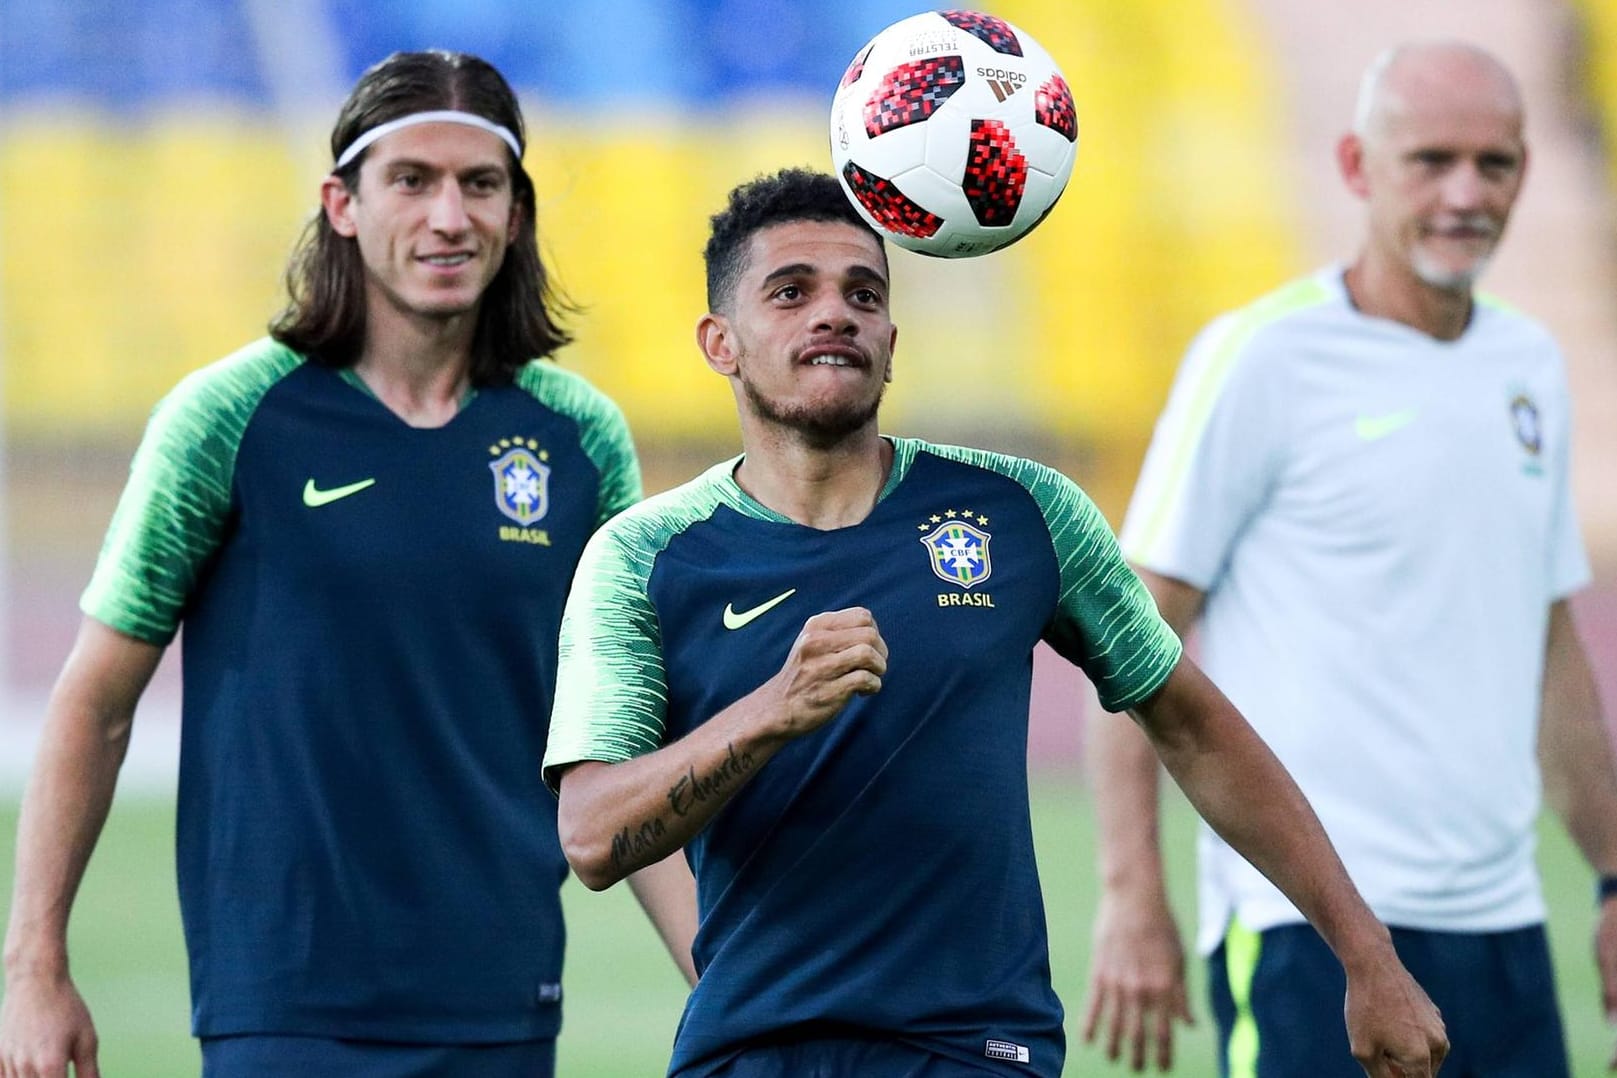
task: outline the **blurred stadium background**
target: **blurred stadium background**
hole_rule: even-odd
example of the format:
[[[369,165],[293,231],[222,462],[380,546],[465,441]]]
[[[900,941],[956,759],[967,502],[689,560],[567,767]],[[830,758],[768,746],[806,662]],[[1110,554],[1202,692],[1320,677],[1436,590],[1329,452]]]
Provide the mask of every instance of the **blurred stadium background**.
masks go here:
[[[650,490],[663,489],[737,447],[730,393],[698,360],[691,329],[703,307],[700,256],[708,216],[736,181],[787,164],[826,165],[825,108],[845,64],[876,29],[927,6],[907,0],[594,0],[587,4],[537,0],[15,0],[0,7],[0,807],[16,803],[45,695],[71,641],[82,588],[147,411],[180,376],[258,335],[280,302],[284,259],[313,206],[335,109],[361,69],[394,49],[439,46],[475,51],[499,65],[525,98],[544,249],[582,313],[563,362],[586,373],[624,405],[641,448]],[[1013,0],[979,5],[1031,31],[1061,63],[1079,105],[1078,165],[1063,204],[1032,237],[1005,254],[953,264],[892,252],[902,341],[887,430],[1038,455],[1079,479],[1116,523],[1180,351],[1206,319],[1316,265],[1352,254],[1359,213],[1334,176],[1330,149],[1350,117],[1359,71],[1385,45],[1412,36],[1458,36],[1495,49],[1518,72],[1527,94],[1533,158],[1526,193],[1487,287],[1550,324],[1568,352],[1577,421],[1575,488],[1597,580],[1577,606],[1610,712],[1617,710],[1617,297],[1612,198],[1617,152],[1617,6],[1598,0]],[[170,825],[178,683],[171,659],[145,701],[109,837],[93,868],[74,933],[113,1074],[158,1076],[193,1069],[171,878]],[[563,1074],[653,1074],[677,1014],[681,993],[630,902],[577,894]],[[1092,884],[1087,820],[1076,765],[1087,690],[1077,677],[1041,659],[1033,745],[1060,986],[1071,1013],[1079,1011]],[[1588,878],[1552,829],[1544,850],[1580,1073],[1593,1074],[1608,1052],[1586,956]],[[12,808],[0,813],[0,884],[9,895]],[[1188,819],[1174,810],[1176,876],[1189,874]],[[1208,1074],[1205,1025],[1179,1074]],[[1093,1052],[1074,1052],[1075,1066],[1100,1066]]]

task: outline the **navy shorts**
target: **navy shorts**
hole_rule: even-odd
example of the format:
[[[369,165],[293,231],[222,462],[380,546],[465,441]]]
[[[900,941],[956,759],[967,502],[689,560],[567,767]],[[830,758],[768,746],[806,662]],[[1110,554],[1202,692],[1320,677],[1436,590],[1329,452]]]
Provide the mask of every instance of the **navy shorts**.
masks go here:
[[[202,1078],[263,1078],[270,1075],[296,1075],[300,1078],[555,1078],[555,1040],[486,1044],[411,1044],[283,1035],[244,1035],[201,1039]]]
[[[1547,937],[1542,925],[1498,933],[1464,933],[1391,928],[1397,955],[1441,1011],[1451,1046],[1442,1078],[1569,1078],[1570,1074]],[[1363,1078],[1363,1071],[1350,1054],[1344,1020],[1345,976],[1337,959],[1310,925],[1288,925],[1257,933],[1235,925],[1209,960],[1209,994],[1219,1033],[1220,1073],[1224,1078]]]
[[[699,1074],[706,1078],[845,1078],[868,1075],[883,1078],[982,1078],[986,1075],[1003,1075],[1021,1070],[1013,1064],[996,1069],[946,1058],[900,1041],[831,1037],[783,1043],[752,1046],[713,1069],[680,1072],[682,1076]]]

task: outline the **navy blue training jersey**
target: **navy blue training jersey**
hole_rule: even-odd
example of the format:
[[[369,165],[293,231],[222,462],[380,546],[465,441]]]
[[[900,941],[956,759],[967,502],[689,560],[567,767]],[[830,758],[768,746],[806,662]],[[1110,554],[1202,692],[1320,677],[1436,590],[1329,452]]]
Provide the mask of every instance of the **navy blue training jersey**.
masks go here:
[[[748,782],[686,849],[698,881],[701,924],[694,952],[701,977],[680,1024],[670,1074],[703,1075],[751,1043],[820,1036],[887,1037],[990,1069],[1056,1076],[1063,1060],[1062,1011],[1050,985],[1045,918],[1034,861],[1025,770],[1033,646],[1042,638],[1091,675],[1107,708],[1124,709],[1156,692],[1180,657],[1179,644],[1124,561],[1102,516],[1074,484],[1046,467],[993,454],[897,439],[892,475],[868,519],[828,532],[801,526],[765,508],[738,488],[732,461],[613,520],[588,546],[563,624],[561,672],[545,772],[582,760],[621,761],[665,746],[755,689],[779,671],[808,616],[859,605],[871,610],[891,653],[880,693],[855,699],[824,727],[787,745]]]
[[[183,709],[177,863],[197,1036],[271,1032],[422,1043],[508,1041],[555,1036],[558,1025],[564,935],[558,889],[567,871],[555,831],[555,804],[538,773],[554,685],[557,631],[563,600],[588,535],[639,495],[639,472],[622,414],[584,381],[547,363],[529,363],[512,386],[482,389],[442,428],[410,428],[350,375],[322,368],[264,340],[186,379],[155,411],[82,608],[123,633],[164,645],[183,621]]]

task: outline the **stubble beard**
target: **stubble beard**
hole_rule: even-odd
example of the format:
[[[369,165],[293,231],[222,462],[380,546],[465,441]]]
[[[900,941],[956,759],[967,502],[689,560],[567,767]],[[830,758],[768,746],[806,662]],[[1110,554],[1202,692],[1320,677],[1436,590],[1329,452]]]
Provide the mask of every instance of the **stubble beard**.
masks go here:
[[[785,405],[767,397],[743,374],[739,380],[756,417],[772,425],[795,432],[816,448],[830,448],[875,421],[886,388],[884,382],[875,398],[866,404],[854,403],[843,405]]]

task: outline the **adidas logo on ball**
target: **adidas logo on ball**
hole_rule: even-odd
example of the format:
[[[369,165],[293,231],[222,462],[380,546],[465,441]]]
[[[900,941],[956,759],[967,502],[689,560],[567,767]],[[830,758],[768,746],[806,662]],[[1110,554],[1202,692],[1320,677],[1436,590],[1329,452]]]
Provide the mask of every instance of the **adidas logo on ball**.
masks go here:
[[[1026,84],[1026,74],[997,68],[977,67],[976,74],[985,79],[998,101],[1003,102]]]

